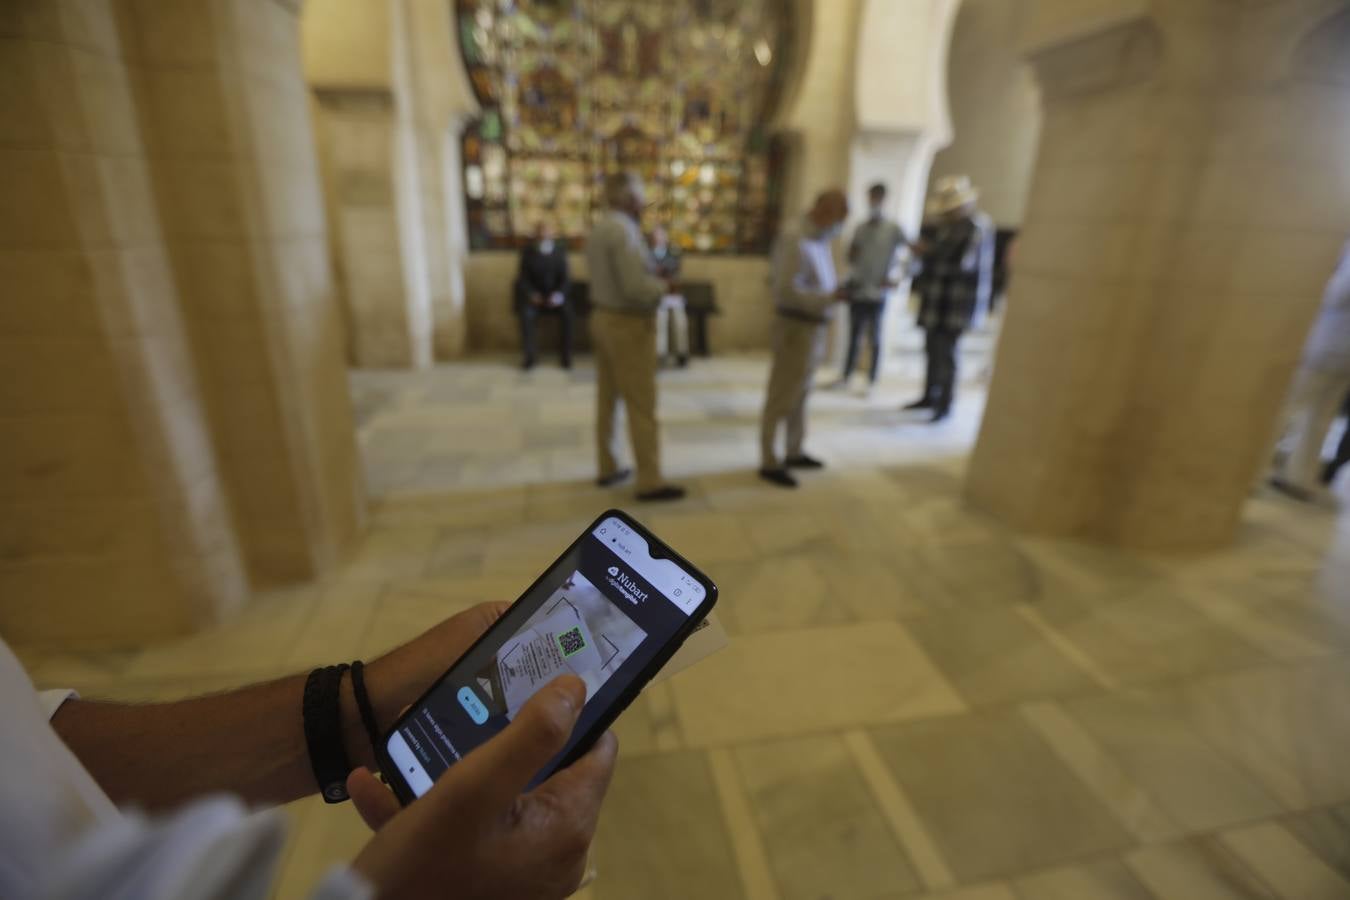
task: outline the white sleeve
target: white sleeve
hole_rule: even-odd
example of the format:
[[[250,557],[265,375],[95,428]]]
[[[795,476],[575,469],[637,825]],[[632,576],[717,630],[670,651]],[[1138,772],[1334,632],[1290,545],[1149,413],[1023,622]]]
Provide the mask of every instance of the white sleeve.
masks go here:
[[[151,819],[135,812],[97,823],[66,849],[35,895],[34,900],[90,900],[101,898],[155,900],[265,900],[271,895],[274,876],[286,836],[283,815],[277,810],[249,813],[236,798],[214,797],[198,801],[169,816]],[[375,891],[355,873],[341,868],[329,874],[313,895],[318,900],[372,900]]]
[[[71,689],[52,689],[38,692],[39,702],[46,714],[49,721],[63,704],[70,699],[78,698],[78,693]]]

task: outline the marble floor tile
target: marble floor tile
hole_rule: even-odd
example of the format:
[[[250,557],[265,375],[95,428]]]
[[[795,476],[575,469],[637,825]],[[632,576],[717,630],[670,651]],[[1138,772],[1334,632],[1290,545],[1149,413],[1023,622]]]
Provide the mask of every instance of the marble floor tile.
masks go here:
[[[964,712],[965,704],[899,624],[889,622],[838,626],[738,637],[728,648],[671,679],[683,733],[692,746],[703,746]]]
[[[754,562],[715,564],[708,571],[720,588],[719,612],[730,634],[745,635],[804,628],[812,626],[844,623],[853,620],[849,609],[841,596],[831,589],[826,577],[811,558],[774,559]]]
[[[1350,805],[1343,805],[1293,815],[1283,820],[1284,826],[1301,841],[1321,858],[1323,862],[1339,873],[1342,879],[1350,881]]]
[[[783,900],[815,900],[820,897],[857,898],[916,890],[920,887],[917,875],[891,834],[864,779],[860,776],[843,741],[835,736],[819,736],[743,746],[733,752]]]
[[[937,666],[972,706],[992,705],[1048,697],[1070,696],[1095,690],[1096,684],[1016,613],[1001,608],[975,612],[947,612],[905,619],[905,626]]]
[[[739,899],[744,893],[706,753],[682,751],[620,761],[608,794],[593,852],[599,876],[591,889],[598,900],[632,900],[636,898],[679,900],[694,897]]]
[[[1268,666],[1195,681],[1176,693],[1184,699],[1187,714],[1207,740],[1237,762],[1290,810],[1350,800],[1350,768],[1344,763],[1350,756],[1350,706],[1345,699],[1350,693],[1350,662],[1340,658],[1286,666]]]
[[[1279,815],[1284,807],[1249,771],[1235,763],[1221,748],[1205,738],[1188,713],[1169,690],[1153,692],[1127,695],[1107,695],[1067,701],[1064,705],[1072,719],[1119,763],[1132,781],[1172,820],[1187,832],[1206,831],[1225,825]]]
[[[1187,603],[1182,592],[1174,587],[1107,598],[1086,599],[1045,596],[1031,606],[1063,637],[1081,649],[1119,684],[1137,684],[1172,678],[1194,676],[1253,665],[1268,659],[1259,649]]]
[[[1281,825],[1273,821],[1223,832],[1219,840],[1238,857],[1280,896],[1302,900],[1343,900],[1350,895],[1350,883]]]
[[[635,509],[635,514],[656,535],[697,567],[712,569],[717,563],[750,561],[758,557],[743,517],[709,512],[650,512]]]
[[[1016,714],[989,714],[955,717],[868,729],[878,750],[918,812],[961,883],[1004,877],[1130,846],[1132,838],[1031,727]]]
[[[1113,859],[1058,868],[1013,880],[1014,892],[1020,900],[1156,900],[1153,894],[1145,888],[1123,863]]]
[[[679,725],[673,697],[668,684],[647,684],[611,728],[618,738],[624,759],[655,753],[663,753],[682,749],[685,744]]]
[[[1160,900],[1281,900],[1243,861],[1212,838],[1197,838],[1181,842],[1152,846],[1132,851],[1126,855],[1127,865],[1136,877]]]
[[[1018,710],[1023,719],[1040,734],[1056,755],[1112,813],[1118,822],[1140,841],[1150,843],[1180,837],[1185,830],[1128,772],[1110,751],[1067,714],[1061,704],[1043,701],[1024,705]]]

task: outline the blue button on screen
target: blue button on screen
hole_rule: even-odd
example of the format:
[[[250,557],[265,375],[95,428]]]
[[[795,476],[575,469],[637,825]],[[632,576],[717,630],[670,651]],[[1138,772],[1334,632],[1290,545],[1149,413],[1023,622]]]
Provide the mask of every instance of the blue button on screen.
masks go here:
[[[472,690],[467,686],[461,688],[458,692],[457,697],[461,705],[468,714],[475,724],[482,725],[487,721],[489,713],[487,709]]]

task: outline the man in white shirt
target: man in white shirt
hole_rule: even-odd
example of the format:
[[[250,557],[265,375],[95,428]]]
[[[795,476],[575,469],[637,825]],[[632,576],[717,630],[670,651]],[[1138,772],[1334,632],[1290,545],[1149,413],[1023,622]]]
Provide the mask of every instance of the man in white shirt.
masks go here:
[[[278,810],[251,812],[245,807],[280,804],[316,792],[301,716],[304,675],[207,697],[166,704],[131,705],[84,702],[67,691],[37,693],[9,647],[0,641],[0,760],[0,897],[17,900],[125,897],[139,900],[267,897],[284,842],[284,821]],[[352,800],[375,834],[350,865],[332,870],[310,896],[324,900],[351,900],[378,896],[521,897],[559,897],[577,887],[615,757],[617,742],[608,734],[583,759],[526,794],[528,782],[565,744],[585,700],[582,681],[565,676],[542,689],[503,732],[451,768],[426,795],[404,809],[370,771],[375,764],[347,678],[342,680],[341,723],[347,758],[361,763],[346,782]],[[377,721],[386,726],[488,628],[506,606],[497,603],[464,612],[366,667],[366,680]]]
[[[824,463],[806,454],[803,447],[806,430],[806,405],[816,371],[824,355],[827,323],[835,303],[846,299],[846,291],[838,287],[830,245],[838,236],[849,208],[843,191],[835,189],[822,192],[799,224],[786,227],[776,242],[771,261],[771,290],[777,313],[774,327],[772,364],[761,422],[761,478],[780,487],[793,488],[798,484],[790,469],[821,469]],[[777,452],[777,433],[786,425],[786,455]]]

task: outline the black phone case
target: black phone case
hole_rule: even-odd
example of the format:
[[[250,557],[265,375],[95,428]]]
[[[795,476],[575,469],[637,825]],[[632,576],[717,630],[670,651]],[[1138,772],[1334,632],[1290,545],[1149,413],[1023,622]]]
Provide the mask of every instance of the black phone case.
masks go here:
[[[494,624],[457,659],[424,692],[383,734],[375,752],[381,767],[382,776],[404,806],[417,799],[386,752],[389,738],[408,716],[418,709],[464,657],[492,637],[503,619],[535,590],[549,573],[608,517],[619,518],[646,540],[653,558],[667,558],[677,563],[706,589],[706,598],[665,646],[603,713],[593,726],[549,774],[566,767],[584,755],[674,654],[712,610],[718,598],[718,589],[715,583],[631,516],[619,509],[610,509],[598,516],[536,579]]]

